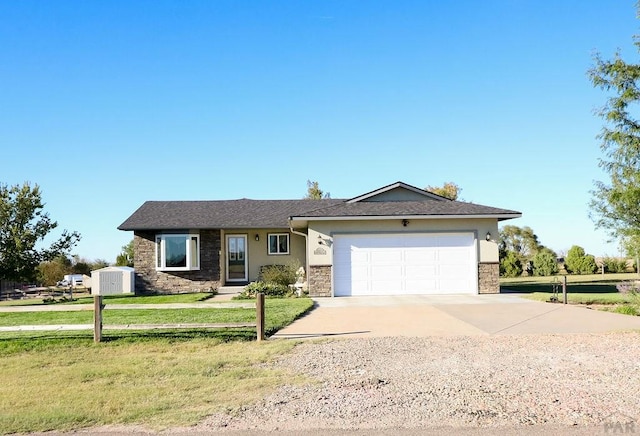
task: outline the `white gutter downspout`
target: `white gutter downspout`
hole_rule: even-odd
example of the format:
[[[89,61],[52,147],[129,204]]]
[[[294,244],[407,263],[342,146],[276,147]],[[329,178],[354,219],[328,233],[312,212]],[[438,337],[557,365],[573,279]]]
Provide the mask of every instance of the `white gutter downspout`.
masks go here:
[[[310,256],[308,242],[308,234],[307,234],[294,230],[291,224],[291,219],[289,219],[289,229],[291,233],[299,235],[304,237],[305,241],[306,254],[305,265],[305,277],[307,284],[307,292],[309,289],[309,260]]]

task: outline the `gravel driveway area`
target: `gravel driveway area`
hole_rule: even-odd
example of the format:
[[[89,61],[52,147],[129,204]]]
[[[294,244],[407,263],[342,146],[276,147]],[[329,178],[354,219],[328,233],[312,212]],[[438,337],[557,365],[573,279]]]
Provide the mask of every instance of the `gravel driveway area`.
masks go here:
[[[264,431],[322,429],[374,429],[451,427],[462,428],[476,427],[589,426],[597,433],[604,433],[608,425],[631,425],[640,433],[640,333],[630,333],[407,338],[397,337],[353,339],[302,343],[292,353],[269,366],[308,376],[308,384],[285,386],[259,403],[225,414],[213,415],[194,429],[203,431],[252,430]]]

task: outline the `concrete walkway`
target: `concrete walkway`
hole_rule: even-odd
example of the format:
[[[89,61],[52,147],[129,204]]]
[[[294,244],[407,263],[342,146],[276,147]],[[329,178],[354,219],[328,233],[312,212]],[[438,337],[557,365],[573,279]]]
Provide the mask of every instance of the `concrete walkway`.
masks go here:
[[[275,334],[273,338],[366,337],[395,336],[408,336],[412,337],[433,336],[533,334],[594,333],[633,330],[640,330],[640,317],[605,312],[578,306],[536,302],[512,295],[497,295],[407,296],[379,297],[347,297],[315,299],[315,308],[305,316]]]

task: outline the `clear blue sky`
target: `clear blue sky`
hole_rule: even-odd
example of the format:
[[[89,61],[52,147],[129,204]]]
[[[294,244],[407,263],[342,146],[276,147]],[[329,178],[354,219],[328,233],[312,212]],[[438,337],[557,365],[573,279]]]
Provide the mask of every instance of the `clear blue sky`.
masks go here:
[[[336,198],[349,198],[399,180],[421,187],[453,181],[463,187],[463,200],[521,211],[524,217],[506,223],[534,228],[542,243],[560,252],[577,243],[594,255],[617,254],[617,244],[606,244],[606,233],[596,230],[587,213],[593,181],[605,178],[596,164],[601,153],[596,136],[603,124],[592,112],[605,101],[605,94],[592,88],[586,75],[595,49],[609,58],[619,47],[627,60],[638,61],[631,37],[639,30],[634,1],[540,1],[534,0],[434,1],[63,1],[26,1],[0,2],[0,183],[13,184],[29,181],[41,185],[47,210],[60,229],[79,230],[83,239],[73,252],[89,259],[103,258],[111,262],[133,234],[115,229],[145,200],[268,199],[304,197],[308,178]]]

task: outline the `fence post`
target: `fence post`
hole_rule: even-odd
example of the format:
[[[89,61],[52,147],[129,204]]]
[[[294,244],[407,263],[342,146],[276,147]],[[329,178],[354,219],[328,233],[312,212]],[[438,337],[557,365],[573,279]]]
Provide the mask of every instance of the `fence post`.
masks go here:
[[[256,300],[256,317],[257,339],[258,342],[265,340],[264,332],[264,328],[265,324],[264,319],[264,297],[265,299],[264,293],[258,293]]]
[[[562,291],[563,289],[563,304],[567,304],[567,275],[563,276]]]
[[[102,338],[102,315],[103,303],[101,295],[94,295],[94,342],[101,342]]]

